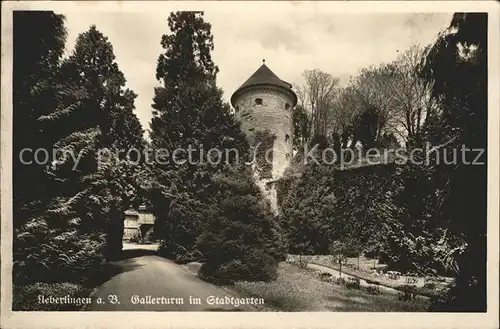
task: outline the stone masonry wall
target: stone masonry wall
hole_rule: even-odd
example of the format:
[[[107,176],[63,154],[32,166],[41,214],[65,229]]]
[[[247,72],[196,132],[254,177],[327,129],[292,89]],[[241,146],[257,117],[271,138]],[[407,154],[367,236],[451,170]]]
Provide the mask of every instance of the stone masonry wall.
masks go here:
[[[279,179],[282,175],[292,156],[293,144],[293,132],[292,111],[293,99],[287,92],[277,87],[259,87],[249,88],[236,98],[235,105],[236,116],[242,124],[242,127],[252,143],[255,131],[263,131],[268,130],[276,136],[273,148],[273,168],[272,172],[273,180]],[[262,99],[262,105],[256,104],[256,99]]]
[[[255,132],[267,130],[276,136],[273,146],[272,163],[272,178],[258,181],[257,184],[271,203],[271,209],[276,213],[278,212],[277,195],[275,183],[267,184],[268,181],[276,181],[281,178],[293,155],[293,131],[292,110],[294,101],[291,95],[286,91],[278,87],[267,86],[265,87],[256,86],[246,90],[237,97],[235,101],[235,113],[249,139],[250,143],[255,143]],[[262,99],[262,104],[257,104],[256,99]]]

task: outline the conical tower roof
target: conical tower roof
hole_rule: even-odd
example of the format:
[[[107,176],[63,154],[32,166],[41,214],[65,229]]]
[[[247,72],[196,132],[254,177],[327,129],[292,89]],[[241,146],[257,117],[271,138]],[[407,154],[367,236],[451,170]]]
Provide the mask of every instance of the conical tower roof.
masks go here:
[[[296,96],[292,89],[292,85],[287,82],[282,80],[267,67],[264,63],[250,77],[234,92],[231,98],[231,102],[232,104],[236,95],[240,92],[248,87],[260,85],[271,85],[280,87],[290,91],[296,102]]]

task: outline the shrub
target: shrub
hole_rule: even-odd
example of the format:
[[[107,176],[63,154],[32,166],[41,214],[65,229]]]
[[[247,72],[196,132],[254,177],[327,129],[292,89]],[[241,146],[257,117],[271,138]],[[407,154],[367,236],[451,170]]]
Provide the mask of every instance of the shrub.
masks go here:
[[[347,282],[346,285],[347,288],[352,289],[360,289],[360,279],[358,278],[350,277]]]
[[[416,284],[418,280],[418,278],[414,276],[407,276],[405,279],[405,283],[410,284]]]
[[[340,277],[336,278],[333,281],[335,284],[344,286],[345,284],[346,286],[346,280],[344,278]]]
[[[171,244],[164,240],[161,240],[158,250],[158,255],[172,260],[179,264],[185,264],[191,262],[196,262],[202,260],[203,256],[196,248],[190,249],[192,248],[187,248],[181,244],[176,244],[175,247],[172,247]]]
[[[356,258],[360,256],[360,254],[359,250],[355,249],[356,248],[351,247],[351,249],[347,249],[345,252],[344,256],[348,258]]]
[[[202,279],[219,284],[231,284],[237,281],[272,281],[277,279],[277,266],[275,260],[271,257],[262,253],[260,254],[254,251],[254,254],[249,255],[243,259],[233,259],[216,267],[211,264],[203,264],[200,269],[199,275]]]
[[[196,245],[196,239],[200,236],[202,228],[202,224],[208,216],[205,212],[212,207],[211,200],[203,200],[195,193],[187,192],[177,193],[176,198],[169,203],[165,203],[164,196],[164,191],[158,196],[152,193],[156,209],[154,208],[156,219],[154,230],[155,235],[161,240],[159,254],[163,257],[171,259],[179,263],[183,263],[191,261],[201,261],[199,250]]]
[[[283,259],[286,245],[280,233],[280,229],[267,203],[263,202],[260,190],[254,182],[250,168],[244,167],[234,167],[228,173],[214,176],[214,192],[207,202],[206,207],[206,218],[204,222],[206,226],[197,241],[197,249],[203,252],[203,265],[199,274],[204,278],[217,283],[230,283],[241,280],[250,281],[269,281],[277,278],[277,269],[278,261]]]
[[[379,256],[380,252],[380,250],[373,247],[373,248],[368,249],[368,248],[364,250],[364,256],[367,258],[377,258]]]
[[[413,285],[403,285],[399,288],[402,290],[398,293],[398,299],[404,301],[410,301],[414,299],[415,297],[415,286]]]
[[[329,273],[325,272],[321,272],[319,275],[319,278],[323,281],[330,281],[332,277],[333,276]]]
[[[296,260],[293,256],[287,255],[286,255],[285,259],[286,263],[291,264],[295,264]]]
[[[105,264],[104,254],[105,244],[104,234],[83,234],[76,230],[48,229],[41,222],[34,221],[25,226],[22,231],[17,231],[15,238],[13,273],[13,282],[22,285],[28,285],[35,282],[71,282],[80,283],[84,281],[89,273]],[[39,225],[44,226],[42,230]]]

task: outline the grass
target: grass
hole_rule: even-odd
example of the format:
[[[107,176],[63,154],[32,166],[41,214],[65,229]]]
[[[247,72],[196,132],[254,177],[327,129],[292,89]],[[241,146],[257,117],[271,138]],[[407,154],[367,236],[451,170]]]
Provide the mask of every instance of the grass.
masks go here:
[[[236,282],[232,288],[246,295],[265,299],[265,307],[261,310],[272,311],[285,311],[289,312],[306,311],[363,312],[426,312],[430,301],[421,298],[410,301],[402,301],[393,295],[373,295],[363,290],[349,289],[342,285],[323,281],[313,271],[300,269],[296,266],[280,262],[278,279],[273,282]]]

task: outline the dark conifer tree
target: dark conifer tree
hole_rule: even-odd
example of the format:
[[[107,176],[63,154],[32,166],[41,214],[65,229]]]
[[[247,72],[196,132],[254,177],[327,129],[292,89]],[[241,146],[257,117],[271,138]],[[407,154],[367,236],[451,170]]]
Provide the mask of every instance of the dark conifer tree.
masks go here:
[[[445,31],[429,50],[423,66],[423,74],[433,86],[433,96],[441,102],[443,111],[436,120],[435,116],[429,130],[434,133],[429,136],[436,146],[440,146],[448,153],[464,148],[485,150],[480,159],[483,165],[471,163],[476,160],[477,152],[466,152],[463,158],[453,165],[438,165],[434,170],[433,181],[440,185],[440,198],[436,212],[443,220],[443,224],[456,236],[463,236],[467,246],[465,250],[450,250],[448,256],[457,267],[456,287],[451,290],[448,300],[437,308],[453,311],[486,311],[486,234],[487,212],[487,168],[486,164],[487,134],[487,62],[487,29],[488,15],[483,13],[460,14],[456,13],[453,17],[449,30]]]
[[[100,132],[94,127],[89,126],[68,131],[64,129],[89,101],[89,96],[86,90],[73,81],[60,78],[60,59],[63,52],[66,34],[63,17],[50,12],[16,12],[14,16],[15,27],[14,78],[14,149],[15,155],[14,170],[16,179],[14,211],[15,218],[13,279],[17,284],[35,281],[69,281],[82,279],[82,271],[90,270],[103,260],[101,250],[102,242],[99,224],[85,225],[84,217],[88,217],[87,211],[78,213],[77,208],[90,194],[82,183],[85,176],[77,169],[71,175],[73,165],[69,151],[74,155],[81,154],[82,161],[89,158],[89,154],[95,154],[97,137]],[[16,161],[22,148],[42,149],[49,153],[50,161],[45,164],[24,165]],[[59,157],[52,162],[52,150],[58,150]]]
[[[157,219],[155,230],[163,241],[160,251],[163,255],[182,261],[200,260],[204,262],[203,272],[206,278],[220,282],[225,282],[237,279],[255,280],[276,278],[276,260],[284,251],[274,244],[282,246],[277,225],[263,200],[248,168],[236,165],[238,160],[242,163],[249,159],[249,145],[237,122],[231,113],[229,105],[222,100],[222,92],[216,85],[217,68],[212,61],[213,39],[210,29],[210,24],[204,21],[202,13],[188,12],[178,12],[170,14],[168,21],[171,33],[162,37],[162,45],[165,50],[158,60],[157,77],[163,86],[155,90],[151,131],[152,144],[156,149],[165,148],[170,152],[176,149],[186,150],[190,145],[196,150],[192,152],[193,163],[157,163],[155,170],[155,180],[151,195],[151,199]],[[209,149],[218,149],[224,156],[221,162],[209,162],[206,156]],[[203,164],[198,161],[202,149],[204,153]],[[220,230],[223,225],[228,229]]]
[[[94,157],[84,164],[89,172],[99,172],[103,181],[92,184],[104,184],[102,191],[105,195],[107,203],[96,205],[95,210],[102,214],[102,219],[106,224],[107,250],[107,257],[114,258],[120,253],[122,246],[124,211],[133,204],[134,196],[140,190],[136,177],[140,171],[138,154],[142,153],[144,148],[143,131],[138,119],[134,113],[134,100],[137,96],[133,91],[125,88],[126,80],[115,60],[112,43],[92,25],[89,30],[79,35],[73,52],[63,65],[62,72],[65,78],[74,81],[85,89],[90,97],[90,102],[86,104],[85,110],[78,112],[81,120],[72,122],[80,126],[99,127],[100,134],[96,146],[101,155],[101,163],[96,162]],[[106,148],[112,153],[103,153]],[[95,167],[101,165],[105,164],[103,168]],[[114,156],[107,158],[110,154],[118,156]],[[132,149],[137,150],[128,152]]]
[[[46,12],[22,13],[16,23],[19,28],[15,58],[15,63],[24,67],[18,71],[16,78],[15,126],[17,135],[22,135],[16,145],[16,152],[25,147],[42,147],[52,156],[54,150],[58,156],[45,165],[17,166],[19,172],[24,172],[36,181],[29,182],[38,192],[27,193],[22,183],[16,200],[16,228],[14,242],[14,277],[17,282],[44,281],[80,281],[104,262],[104,255],[112,257],[120,251],[121,247],[123,211],[135,194],[133,190],[137,185],[135,175],[136,168],[127,162],[110,162],[100,166],[97,159],[100,149],[104,147],[112,148],[118,145],[142,146],[142,130],[133,112],[134,93],[123,88],[125,81],[114,62],[111,45],[94,27],[79,37],[74,53],[64,62],[59,62],[65,40],[65,31],[62,17]],[[32,22],[40,24],[35,33],[23,37],[22,29],[33,29]],[[21,46],[26,40],[37,47],[38,56],[31,56],[28,45]],[[136,129],[123,130],[119,129],[123,123]]]
[[[199,274],[204,278],[217,283],[226,284],[236,281],[270,281],[277,278],[277,262],[283,260],[286,244],[281,234],[278,224],[270,210],[269,203],[263,202],[261,193],[254,181],[250,167],[236,166],[222,174],[217,174],[214,178],[214,192],[207,203],[211,206],[203,212],[205,219],[202,232],[197,240],[198,247],[203,253],[203,264]]]
[[[48,11],[15,11],[13,19],[13,36],[14,40],[13,51],[13,171],[14,228],[18,228],[26,222],[28,218],[43,209],[45,201],[51,198],[51,189],[44,171],[44,166],[23,164],[20,157],[26,162],[33,160],[34,154],[22,150],[27,148],[34,152],[39,148],[46,149],[51,147],[50,131],[41,130],[38,120],[40,116],[47,114],[56,107],[56,100],[54,96],[54,86],[60,59],[64,51],[66,36],[66,31],[64,25],[64,17]]]
[[[176,149],[183,150],[175,161],[172,157],[158,160],[155,173],[156,187],[150,196],[158,219],[156,229],[165,242],[161,249],[164,254],[177,258],[191,258],[195,237],[199,234],[200,224],[193,219],[198,218],[199,207],[191,208],[198,203],[193,199],[206,197],[210,193],[208,188],[211,184],[211,175],[226,166],[226,161],[212,164],[207,161],[207,150],[214,148],[223,151],[236,148],[240,157],[244,158],[248,152],[248,144],[237,123],[231,114],[229,105],[222,100],[222,91],[216,87],[216,75],[218,71],[211,58],[213,43],[210,24],[204,21],[202,12],[176,12],[169,15],[168,22],[171,33],[163,36],[161,42],[165,52],[159,56],[156,76],[163,86],[155,89],[151,130],[152,146],[157,149],[164,149],[171,155]],[[190,145],[193,149],[190,163],[187,152]],[[186,163],[180,164],[185,159]]]

